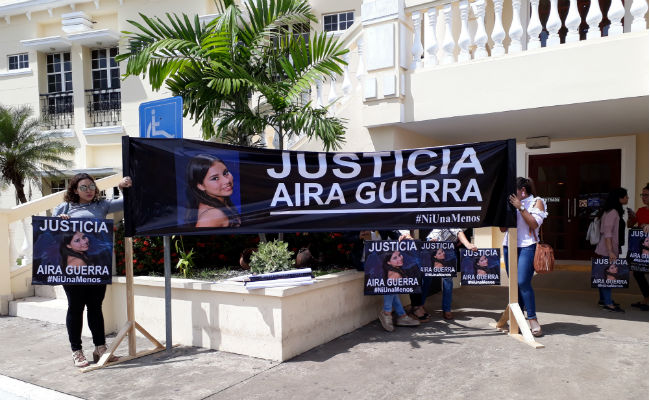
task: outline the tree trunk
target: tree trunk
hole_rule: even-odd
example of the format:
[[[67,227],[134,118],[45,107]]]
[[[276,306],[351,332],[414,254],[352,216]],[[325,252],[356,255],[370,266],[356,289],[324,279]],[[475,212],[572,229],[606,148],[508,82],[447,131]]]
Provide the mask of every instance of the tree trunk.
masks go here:
[[[11,181],[14,186],[16,191],[16,195],[18,199],[20,204],[28,202],[27,201],[27,199],[25,195],[24,189],[24,185],[22,181],[23,180],[19,180],[15,179]]]

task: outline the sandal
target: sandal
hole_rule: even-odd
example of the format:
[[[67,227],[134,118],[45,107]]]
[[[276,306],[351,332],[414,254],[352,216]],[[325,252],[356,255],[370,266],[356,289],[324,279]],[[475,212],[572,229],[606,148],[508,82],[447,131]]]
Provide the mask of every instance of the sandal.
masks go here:
[[[542,334],[542,330],[540,325],[536,319],[530,319],[528,321],[531,331],[532,335],[535,337],[540,337],[544,334]]]
[[[443,310],[442,315],[445,320],[453,320],[454,318],[453,313],[449,311],[444,311]]]

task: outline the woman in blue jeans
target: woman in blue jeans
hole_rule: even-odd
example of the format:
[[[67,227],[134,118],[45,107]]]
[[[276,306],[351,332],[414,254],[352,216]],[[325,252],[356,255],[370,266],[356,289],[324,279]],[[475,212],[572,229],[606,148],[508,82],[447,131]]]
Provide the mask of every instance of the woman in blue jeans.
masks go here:
[[[518,176],[516,184],[517,192],[509,196],[509,202],[517,211],[517,220],[518,286],[519,302],[521,307],[526,309],[527,317],[533,336],[542,336],[542,331],[536,315],[535,297],[532,285],[532,278],[534,274],[533,262],[539,234],[539,229],[547,215],[545,200],[535,196],[532,180]],[[507,270],[509,273],[508,256],[508,235],[504,237],[504,256]]]
[[[407,315],[402,305],[398,294],[391,294],[387,295],[383,295],[383,306],[378,315],[380,322],[385,330],[390,332],[394,330],[392,315],[393,309],[398,316],[394,324],[398,326],[416,326],[421,325],[419,321]],[[396,279],[403,278],[405,273],[403,269],[404,260],[400,251],[394,251],[387,254],[384,258],[382,265],[384,272],[384,280],[391,279]]]

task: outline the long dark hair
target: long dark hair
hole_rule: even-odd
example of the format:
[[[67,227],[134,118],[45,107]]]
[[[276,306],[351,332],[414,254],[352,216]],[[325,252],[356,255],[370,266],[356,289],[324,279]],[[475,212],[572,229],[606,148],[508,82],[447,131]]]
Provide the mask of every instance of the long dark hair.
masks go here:
[[[186,220],[190,223],[195,223],[198,219],[198,206],[202,203],[212,207],[220,209],[228,218],[230,227],[236,227],[240,225],[240,219],[230,198],[225,197],[223,202],[216,198],[210,196],[198,188],[197,184],[202,184],[208,171],[215,162],[219,162],[228,168],[224,161],[217,157],[206,154],[201,154],[192,158],[189,162],[186,169],[186,180],[188,187],[188,192],[187,196],[188,202],[188,210],[186,214]]]
[[[89,265],[90,260],[89,256],[85,253],[76,252],[71,249],[67,247],[70,243],[75,234],[81,232],[72,232],[70,233],[66,233],[63,235],[63,239],[59,247],[60,256],[62,265],[67,266],[67,261],[68,257],[75,257],[83,260],[86,265]]]
[[[69,183],[69,185],[64,196],[64,201],[71,203],[79,203],[79,195],[74,191],[79,189],[78,188],[79,183],[81,180],[88,179],[96,186],[96,184],[94,178],[89,175],[85,173],[80,173],[73,176]],[[92,201],[99,201],[99,189],[96,187],[95,190],[95,195]]]
[[[516,189],[520,189],[525,188],[526,192],[530,195],[536,196],[535,195],[536,192],[534,183],[531,178],[518,177],[516,179]]]
[[[476,257],[474,260],[474,265],[475,271],[482,270],[486,271],[486,273],[487,273],[490,267],[489,262],[489,258],[487,258],[487,256],[483,255],[482,256]],[[486,260],[488,261],[488,265],[484,267],[478,265],[479,262],[482,257],[486,257]]]
[[[600,214],[601,215],[611,210],[616,210],[621,218],[624,214],[624,210],[620,200],[621,199],[628,195],[627,189],[620,187],[614,189],[609,192],[606,199],[602,210]]]
[[[390,251],[392,252],[389,252],[384,256],[382,265],[383,269],[384,280],[388,280],[388,273],[389,271],[393,271],[399,273],[401,277],[405,277],[405,271],[401,268],[396,268],[389,264],[389,262],[391,258],[394,251]]]
[[[612,276],[616,279],[618,279],[618,273],[613,273],[609,272],[609,268],[613,265],[616,265],[614,264],[610,264],[606,266],[605,266],[603,271],[605,279],[607,279],[607,276]]]

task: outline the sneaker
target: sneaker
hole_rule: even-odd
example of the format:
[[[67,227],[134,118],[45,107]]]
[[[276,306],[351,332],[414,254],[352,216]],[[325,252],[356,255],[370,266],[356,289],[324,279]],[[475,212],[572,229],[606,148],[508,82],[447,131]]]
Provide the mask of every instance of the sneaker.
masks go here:
[[[386,331],[391,332],[394,330],[393,320],[392,318],[392,314],[388,314],[388,315],[383,312],[383,309],[380,309],[378,314],[378,318],[382,326]]]
[[[89,363],[84,354],[82,350],[77,350],[72,353],[73,363],[75,367],[84,368],[82,367],[86,367],[90,364]]]
[[[418,326],[421,324],[418,320],[411,317],[407,314],[405,314],[397,318],[395,324],[398,326]]]
[[[107,350],[107,346],[105,345],[99,345],[101,346],[96,346],[94,351],[93,352],[93,360],[96,364],[99,360]],[[109,362],[115,362],[119,360],[119,357],[113,355],[106,361]]]
[[[619,306],[614,304],[613,306],[603,306],[603,309],[608,311],[613,312],[623,313],[626,311],[622,309]]]

